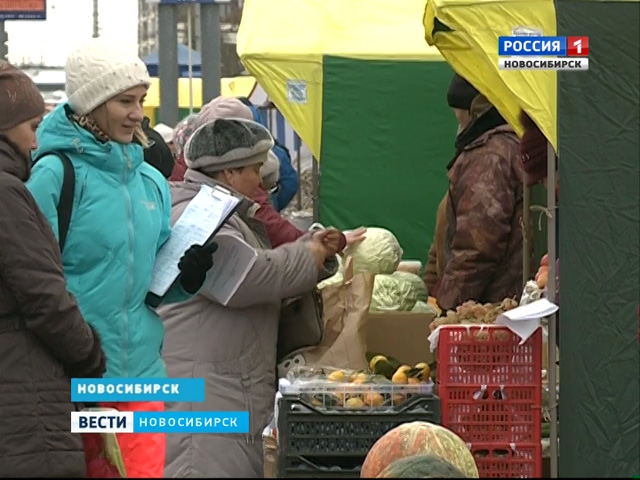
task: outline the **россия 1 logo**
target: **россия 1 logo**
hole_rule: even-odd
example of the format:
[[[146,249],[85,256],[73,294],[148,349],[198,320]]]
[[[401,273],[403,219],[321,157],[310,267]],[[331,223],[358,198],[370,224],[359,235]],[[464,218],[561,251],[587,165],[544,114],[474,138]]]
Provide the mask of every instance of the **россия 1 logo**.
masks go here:
[[[498,65],[500,70],[555,70],[584,71],[588,70],[589,64],[588,54],[589,50],[588,36],[571,36],[567,37],[561,36],[500,36],[498,40]]]

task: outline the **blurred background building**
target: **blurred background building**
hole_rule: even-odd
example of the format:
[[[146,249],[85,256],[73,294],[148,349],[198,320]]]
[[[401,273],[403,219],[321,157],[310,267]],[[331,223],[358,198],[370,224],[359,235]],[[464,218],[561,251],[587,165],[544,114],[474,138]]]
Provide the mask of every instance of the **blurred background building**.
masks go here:
[[[240,22],[242,13],[243,0],[232,0],[229,4],[220,4],[221,48],[221,73],[223,77],[231,77],[242,74],[244,69],[236,53],[236,36]],[[137,0],[138,8],[138,55],[143,58],[156,53],[158,48],[158,4],[149,3],[145,0]],[[188,24],[189,18],[188,9],[191,9],[191,29],[192,35],[191,42],[192,50],[200,53],[202,42],[207,40],[207,34],[203,35],[200,28],[199,4],[178,5],[178,43],[185,46],[189,44],[188,35]]]

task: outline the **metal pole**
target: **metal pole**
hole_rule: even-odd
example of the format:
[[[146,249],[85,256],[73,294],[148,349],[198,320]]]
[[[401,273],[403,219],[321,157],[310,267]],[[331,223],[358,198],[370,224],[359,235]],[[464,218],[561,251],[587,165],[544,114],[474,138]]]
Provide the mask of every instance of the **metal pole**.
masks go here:
[[[98,0],[93,0],[93,38],[98,38],[99,36],[99,11]]]
[[[555,196],[556,174],[556,156],[552,146],[549,143],[547,148],[548,162],[547,185],[547,207],[550,214],[547,218],[548,232],[548,255],[549,261],[547,291],[548,301],[555,302],[556,280],[556,269],[555,265],[556,253],[556,200]],[[548,325],[549,332],[548,341],[549,394],[550,422],[550,478],[558,478],[558,450],[556,394],[557,390],[556,367],[556,314],[549,316]]]
[[[200,3],[201,31],[203,37],[201,54],[202,100],[203,105],[220,95],[221,85],[220,46],[221,41],[220,24],[220,14],[219,5],[215,3]]]
[[[530,234],[531,232],[531,213],[530,209],[531,205],[531,189],[527,185],[527,176],[525,173],[524,178],[523,201],[523,217],[522,221],[523,237],[523,287],[530,278],[531,270],[531,253],[533,241]]]
[[[178,113],[178,58],[177,35],[177,10],[176,5],[168,4],[158,4],[159,50],[159,72],[160,94],[160,113],[159,111],[160,122],[173,127],[177,124],[179,116]]]
[[[189,87],[189,113],[193,115],[193,77],[192,54],[192,5],[187,5],[188,13],[188,24],[187,28],[188,42],[188,65]]]
[[[7,33],[5,29],[5,22],[0,20],[0,60],[8,60],[8,45],[5,43],[8,41],[8,37]]]
[[[202,33],[200,17],[201,18],[200,8],[200,4],[197,3],[194,5],[195,9],[194,15],[195,37],[195,50],[200,52],[202,48]]]
[[[318,223],[319,219],[319,175],[318,162],[315,157],[312,157],[312,189],[313,211],[313,221]]]
[[[296,172],[298,179],[297,199],[297,203],[298,211],[302,210],[302,202],[301,167],[301,143],[300,139],[298,139],[296,152],[297,156],[297,172]]]

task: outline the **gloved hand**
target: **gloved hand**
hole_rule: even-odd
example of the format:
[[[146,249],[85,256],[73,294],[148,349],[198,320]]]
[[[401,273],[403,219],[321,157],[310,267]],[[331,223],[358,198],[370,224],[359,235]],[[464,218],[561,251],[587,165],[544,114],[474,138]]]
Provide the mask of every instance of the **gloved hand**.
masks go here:
[[[206,274],[213,265],[213,260],[212,255],[217,250],[218,246],[216,242],[211,242],[205,245],[192,245],[185,253],[180,260],[178,266],[181,272],[180,278],[180,282],[185,291],[191,294],[195,294],[202,286],[206,278]]]

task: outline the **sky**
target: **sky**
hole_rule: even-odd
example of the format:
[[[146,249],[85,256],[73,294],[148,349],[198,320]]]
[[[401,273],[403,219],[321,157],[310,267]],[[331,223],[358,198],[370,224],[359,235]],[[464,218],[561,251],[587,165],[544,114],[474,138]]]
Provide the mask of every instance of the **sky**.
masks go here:
[[[9,61],[15,64],[21,64],[28,61],[49,66],[64,66],[67,52],[79,44],[91,38],[93,33],[93,0],[47,0],[47,21],[5,21],[5,27],[9,37]],[[99,0],[99,14],[100,36],[108,38],[116,38],[130,46],[137,54],[137,35],[138,9],[136,0]]]

